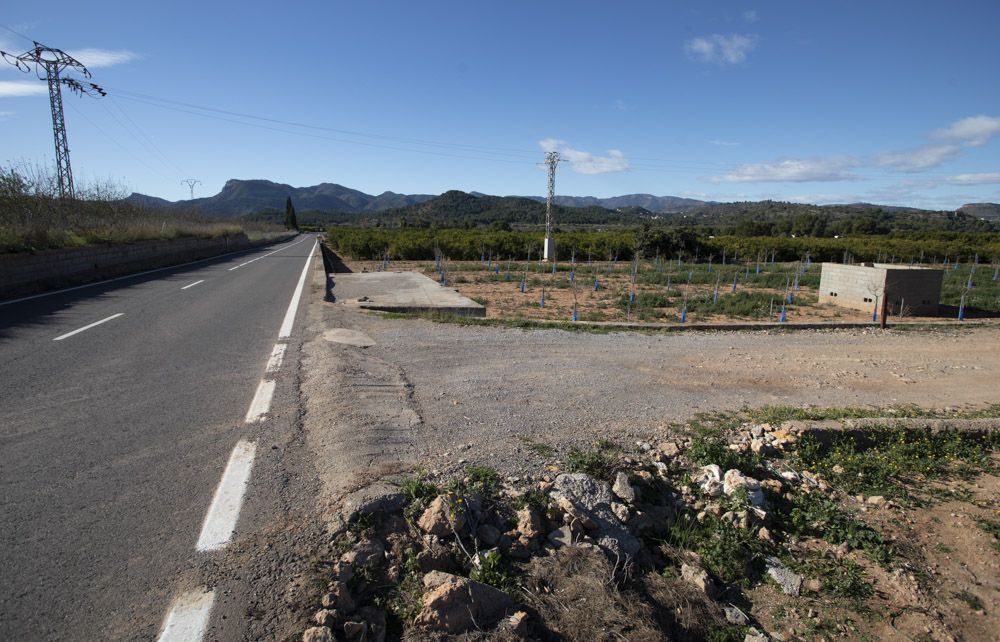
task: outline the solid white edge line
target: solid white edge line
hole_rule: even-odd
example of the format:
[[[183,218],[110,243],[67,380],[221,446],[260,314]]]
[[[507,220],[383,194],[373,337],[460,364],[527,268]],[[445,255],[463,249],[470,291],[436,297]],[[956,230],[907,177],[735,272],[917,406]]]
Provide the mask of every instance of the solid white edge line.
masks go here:
[[[180,288],[181,290],[185,290],[204,282],[204,279],[202,279],[187,285]]]
[[[266,373],[272,373],[276,372],[280,369],[287,346],[287,344],[281,343],[277,343],[274,347],[267,363],[265,370]]]
[[[253,399],[246,415],[245,423],[253,423],[261,421],[265,415],[269,412],[271,403],[275,389],[275,380],[264,380],[261,381],[257,388]]]
[[[211,611],[214,601],[214,591],[210,591],[204,588],[199,588],[181,594],[174,602],[164,621],[157,642],[196,642],[201,640],[207,628]]]
[[[53,341],[60,341],[106,322],[122,316],[125,313],[118,313],[90,324],[70,332],[54,338]]]
[[[206,515],[196,546],[197,551],[209,551],[221,549],[227,545],[235,529],[241,507],[243,496],[250,477],[255,455],[256,445],[252,442],[241,440],[235,445]]]
[[[272,255],[276,253],[284,250],[304,242],[309,239],[304,239],[285,247],[279,249],[256,258],[247,261],[229,269],[228,271],[233,271],[254,262]]]
[[[297,285],[285,315],[283,322],[279,331],[279,339],[290,337],[295,319],[298,306],[314,252],[316,248],[315,242],[311,249],[304,266]]]
[[[164,271],[171,270],[206,262],[236,254],[251,252],[258,248],[245,248],[239,250],[175,265],[163,267],[104,280],[42,293],[5,301],[0,301],[0,307],[77,290],[83,289]]]

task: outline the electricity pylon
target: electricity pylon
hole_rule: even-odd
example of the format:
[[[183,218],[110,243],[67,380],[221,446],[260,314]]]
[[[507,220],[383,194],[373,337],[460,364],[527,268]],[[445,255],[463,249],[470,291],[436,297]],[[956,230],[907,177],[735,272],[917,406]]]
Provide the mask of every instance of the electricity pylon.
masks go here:
[[[556,260],[555,244],[552,231],[552,209],[554,201],[555,191],[555,179],[556,167],[561,160],[559,153],[555,151],[546,152],[545,163],[548,168],[548,194],[546,204],[546,215],[545,240],[543,250],[543,259],[546,261],[552,261]]]
[[[195,185],[201,184],[201,181],[194,179],[183,179],[180,184],[185,184],[189,186],[190,192],[190,198],[192,201],[194,197],[193,192]]]
[[[87,95],[98,97],[107,96],[107,91],[92,82],[83,82],[71,77],[62,77],[61,73],[69,69],[81,74],[84,78],[91,79],[91,74],[83,64],[59,49],[51,48],[34,41],[34,48],[17,56],[0,51],[0,56],[23,72],[27,73],[34,69],[38,78],[48,83],[56,155],[57,173],[60,197],[65,198],[75,198],[75,193],[62,102],[61,87],[64,85],[80,96]]]

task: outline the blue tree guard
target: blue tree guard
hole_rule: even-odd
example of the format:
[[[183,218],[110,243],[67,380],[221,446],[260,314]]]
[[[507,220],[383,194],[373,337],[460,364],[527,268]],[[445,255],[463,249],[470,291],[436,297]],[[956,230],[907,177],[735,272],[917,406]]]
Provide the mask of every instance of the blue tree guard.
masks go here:
[[[961,303],[959,308],[958,315],[958,320],[960,321],[964,321],[965,317],[965,310],[964,303]]]
[[[713,303],[717,303],[719,298],[719,291],[717,287],[715,288],[713,295]]]
[[[576,323],[578,319],[577,308],[575,303],[572,310],[572,321]]]
[[[786,308],[784,304],[783,303],[779,319],[779,323],[786,323],[787,321],[787,317]]]
[[[520,292],[523,293],[525,292],[525,288],[526,284],[524,279],[522,279],[519,284]]]
[[[733,292],[736,292],[736,278],[737,277],[733,276]]]
[[[681,311],[680,318],[680,323],[684,323],[686,322],[687,312],[686,307],[683,307]]]
[[[972,289],[973,285],[973,278],[971,272],[967,281],[966,288],[967,289]]]
[[[545,302],[545,297],[544,292],[543,290],[540,296],[539,305],[540,308],[544,308]]]
[[[793,292],[790,291],[788,294],[787,303],[790,304],[794,303],[794,296]]]
[[[571,272],[569,276],[569,279],[571,283],[575,281],[575,270],[571,270]]]
[[[593,289],[595,290],[593,291],[598,291],[599,289],[599,282],[597,278],[595,277]]]
[[[1000,268],[995,268],[995,270],[992,279],[993,281],[997,281],[1000,280]]]
[[[556,263],[554,262],[553,262],[551,271],[553,274],[556,273],[557,269]]]
[[[877,320],[878,304],[877,299],[873,308],[872,317],[872,322],[878,321]]]
[[[629,299],[629,304],[634,305],[636,301],[636,294],[634,290],[630,292]]]

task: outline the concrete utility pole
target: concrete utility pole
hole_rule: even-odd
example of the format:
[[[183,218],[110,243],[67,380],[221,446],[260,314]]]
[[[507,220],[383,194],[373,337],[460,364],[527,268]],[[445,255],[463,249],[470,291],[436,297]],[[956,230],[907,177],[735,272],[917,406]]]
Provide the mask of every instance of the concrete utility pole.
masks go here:
[[[190,198],[192,201],[194,197],[193,192],[195,185],[201,184],[201,181],[194,179],[183,179],[180,184],[185,184],[189,186],[190,192]]]
[[[555,191],[555,178],[556,168],[561,159],[557,151],[546,152],[545,163],[548,168],[548,194],[546,204],[546,225],[543,258],[546,261],[552,261],[556,260],[556,250],[552,230],[552,209],[554,201]]]
[[[81,82],[73,78],[67,78],[60,75],[65,70],[72,69],[89,79],[91,75],[84,65],[61,50],[44,46],[35,40],[34,48],[16,57],[0,50],[0,56],[23,72],[27,73],[34,69],[38,78],[48,83],[56,155],[57,173],[60,197],[65,198],[75,198],[75,193],[62,103],[61,86],[65,85],[72,91],[81,96],[85,94],[96,97],[106,96],[107,92],[98,85],[88,82]]]

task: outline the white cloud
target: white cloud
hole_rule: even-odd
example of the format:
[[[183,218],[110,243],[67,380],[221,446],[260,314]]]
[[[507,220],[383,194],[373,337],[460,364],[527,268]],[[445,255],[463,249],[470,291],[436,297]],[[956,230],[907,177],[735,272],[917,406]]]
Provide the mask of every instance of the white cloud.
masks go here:
[[[36,80],[32,81],[0,81],[0,97],[19,97],[46,94],[48,90],[46,84],[41,81]]]
[[[838,157],[836,158],[802,159],[789,159],[774,163],[746,164],[725,175],[709,177],[712,182],[825,182],[847,180],[860,180],[859,176],[852,174],[849,170],[860,165],[857,160],[849,157]]]
[[[743,18],[745,22],[750,23],[755,23],[758,19],[758,12],[754,9],[743,12]]]
[[[729,64],[737,64],[745,62],[748,53],[755,48],[757,40],[756,35],[733,34],[727,35],[714,34],[710,35],[697,37],[685,42],[685,49],[690,56],[697,61],[722,65]]]
[[[574,171],[584,174],[596,174],[625,171],[630,167],[621,150],[612,149],[607,151],[607,156],[600,156],[587,152],[569,147],[566,141],[548,138],[538,142],[544,151],[558,151],[561,157],[566,160]]]
[[[933,133],[931,137],[938,139],[959,141],[970,146],[979,146],[985,144],[992,137],[1000,134],[1000,117],[994,117],[983,115],[979,115],[961,119]]]
[[[950,184],[963,185],[1000,184],[1000,172],[985,172],[983,173],[969,173],[950,176],[946,177],[944,181]]]
[[[622,99],[616,99],[613,105],[613,108],[618,111],[630,111],[633,109],[627,105]]]
[[[111,50],[96,48],[86,48],[81,50],[67,51],[68,54],[90,69],[112,66],[129,62],[139,57],[134,53],[126,50]]]
[[[876,156],[873,161],[875,165],[905,172],[918,172],[936,167],[947,161],[956,157],[960,151],[960,146],[943,143],[942,145],[926,145],[915,149],[882,153]]]
[[[741,143],[715,139],[708,142],[712,145],[721,146],[739,146]]]

